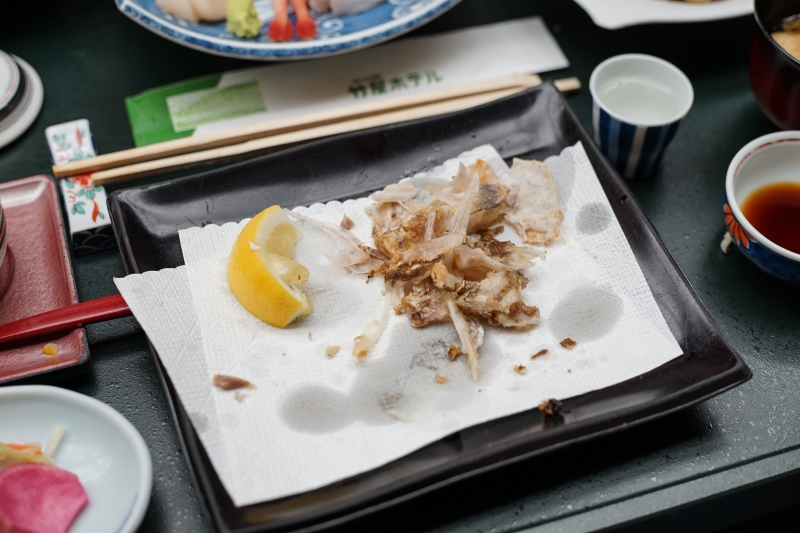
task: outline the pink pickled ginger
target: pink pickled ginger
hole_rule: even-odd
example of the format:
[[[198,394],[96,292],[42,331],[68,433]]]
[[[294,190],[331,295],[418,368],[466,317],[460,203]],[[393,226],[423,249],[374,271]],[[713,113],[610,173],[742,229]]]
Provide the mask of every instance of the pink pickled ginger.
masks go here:
[[[88,503],[88,497],[76,475],[68,471],[44,464],[25,463],[13,466],[0,471],[0,530],[12,533],[66,533],[78,515]]]

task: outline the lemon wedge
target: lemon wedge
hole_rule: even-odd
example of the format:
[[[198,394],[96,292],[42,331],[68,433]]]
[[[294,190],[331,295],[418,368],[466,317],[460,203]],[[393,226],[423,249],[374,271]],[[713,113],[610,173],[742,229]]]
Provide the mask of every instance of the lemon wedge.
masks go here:
[[[275,205],[263,211],[250,220],[241,231],[233,247],[228,266],[228,281],[230,289],[245,309],[267,324],[281,328],[285,327],[298,317],[310,313],[313,307],[298,286],[307,283],[309,275],[308,269],[292,259],[296,242],[301,238],[298,230],[279,206]]]

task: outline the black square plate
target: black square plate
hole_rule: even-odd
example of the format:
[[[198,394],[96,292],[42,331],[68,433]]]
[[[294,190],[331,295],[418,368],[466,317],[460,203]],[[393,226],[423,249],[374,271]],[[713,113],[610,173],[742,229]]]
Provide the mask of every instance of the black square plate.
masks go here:
[[[719,331],[631,193],[599,152],[554,85],[549,84],[470,110],[326,139],[224,168],[143,188],[118,191],[109,196],[109,204],[115,232],[129,274],[183,265],[177,231],[191,226],[238,221],[276,203],[288,207],[364,196],[370,192],[485,143],[493,144],[504,158],[518,157],[544,159],[581,140],[658,304],[684,355],[650,372],[614,386],[563,401],[568,412],[556,421],[545,419],[537,409],[470,427],[380,468],[305,494],[236,509],[217,477],[171,383],[157,360],[192,472],[216,529],[227,532],[318,530],[343,523],[489,469],[688,407],[747,380],[752,374]]]

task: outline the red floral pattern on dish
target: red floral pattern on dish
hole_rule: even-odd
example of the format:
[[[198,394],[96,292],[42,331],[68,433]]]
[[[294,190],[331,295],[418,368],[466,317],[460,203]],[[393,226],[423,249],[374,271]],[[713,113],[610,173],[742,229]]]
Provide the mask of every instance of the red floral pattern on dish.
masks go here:
[[[743,245],[746,249],[750,249],[750,242],[757,242],[753,237],[748,234],[736,219],[728,203],[724,203],[725,222],[728,232],[737,244]]]

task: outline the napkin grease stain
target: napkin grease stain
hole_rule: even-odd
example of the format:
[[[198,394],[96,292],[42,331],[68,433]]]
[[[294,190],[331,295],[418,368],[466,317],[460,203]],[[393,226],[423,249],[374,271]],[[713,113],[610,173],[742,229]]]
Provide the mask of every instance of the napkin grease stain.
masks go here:
[[[623,309],[623,302],[621,298],[612,292],[592,285],[587,284],[572,290],[558,303],[551,313],[548,322],[554,337],[559,341],[570,338],[579,343],[600,339],[611,330],[622,315]]]
[[[613,216],[605,204],[598,202],[594,202],[584,205],[579,211],[576,225],[579,232],[583,234],[592,235],[599,234],[609,227]]]
[[[344,394],[328,387],[317,385],[303,385],[292,390],[281,403],[279,409],[279,414],[281,418],[290,428],[302,433],[317,434],[334,432],[350,424],[353,418],[348,397]]]

